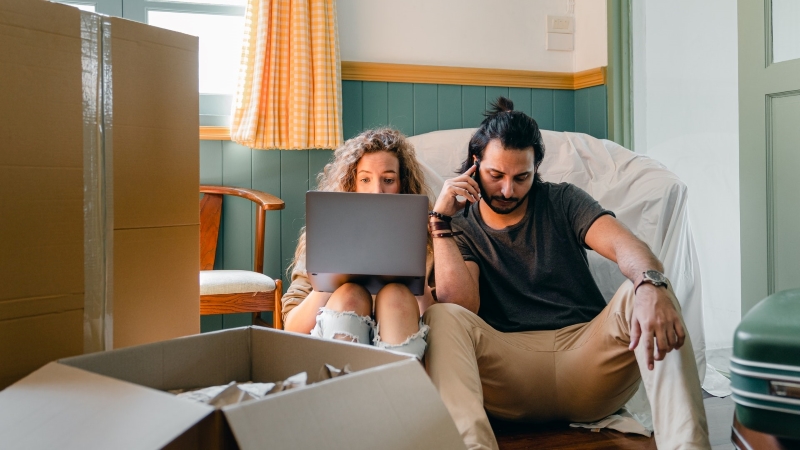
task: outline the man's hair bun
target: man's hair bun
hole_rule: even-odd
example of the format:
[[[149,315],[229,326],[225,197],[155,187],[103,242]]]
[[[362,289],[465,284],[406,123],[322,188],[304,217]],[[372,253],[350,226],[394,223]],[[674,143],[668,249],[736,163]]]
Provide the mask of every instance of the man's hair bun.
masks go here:
[[[484,113],[484,117],[491,117],[495,116],[500,113],[513,111],[514,109],[513,101],[505,97],[501,96],[494,101],[490,103],[490,109]]]

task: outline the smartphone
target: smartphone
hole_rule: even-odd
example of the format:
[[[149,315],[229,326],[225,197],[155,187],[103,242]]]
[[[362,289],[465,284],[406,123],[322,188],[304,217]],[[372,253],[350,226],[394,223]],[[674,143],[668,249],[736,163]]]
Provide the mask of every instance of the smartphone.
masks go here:
[[[476,157],[474,164],[476,168],[476,169],[472,175],[472,179],[478,181],[476,182],[480,183],[479,178],[480,163],[480,159]],[[468,214],[471,204],[469,201],[467,201],[464,208],[463,217],[468,217]]]

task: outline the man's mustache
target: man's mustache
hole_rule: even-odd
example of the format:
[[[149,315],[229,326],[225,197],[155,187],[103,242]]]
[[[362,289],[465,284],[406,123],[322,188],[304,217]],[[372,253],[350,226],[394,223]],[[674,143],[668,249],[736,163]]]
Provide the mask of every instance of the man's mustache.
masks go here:
[[[510,198],[506,198],[501,196],[494,196],[489,200],[493,201],[498,200],[498,201],[509,202],[519,202],[520,200],[519,198],[515,197]]]

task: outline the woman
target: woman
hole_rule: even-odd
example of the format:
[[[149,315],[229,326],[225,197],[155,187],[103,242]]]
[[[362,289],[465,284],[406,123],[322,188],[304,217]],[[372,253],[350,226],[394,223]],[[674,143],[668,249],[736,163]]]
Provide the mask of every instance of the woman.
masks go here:
[[[385,285],[377,294],[374,299],[364,287],[353,283],[344,284],[332,293],[317,292],[312,289],[305,270],[305,230],[300,237],[293,264],[292,283],[282,300],[285,330],[311,334],[318,337],[370,344],[410,354],[422,359],[428,327],[420,322],[420,315],[434,301],[426,282],[425,294],[416,298],[405,285],[394,283]],[[413,148],[401,133],[388,127],[365,131],[351,139],[335,151],[333,161],[326,166],[318,181],[318,190],[328,191],[368,193],[427,194],[422,171],[416,159]],[[428,268],[432,263],[432,247],[429,242]],[[377,259],[386,255],[374,255]]]

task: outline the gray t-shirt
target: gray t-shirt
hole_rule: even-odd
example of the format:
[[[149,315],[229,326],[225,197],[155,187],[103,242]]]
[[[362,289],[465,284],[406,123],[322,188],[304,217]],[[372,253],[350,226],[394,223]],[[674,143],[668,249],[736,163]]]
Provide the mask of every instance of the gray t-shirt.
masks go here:
[[[460,213],[454,217],[452,223],[454,230],[461,230],[465,233],[455,238],[464,260],[476,262],[479,267],[480,306],[478,315],[494,328],[503,332],[513,332],[539,330],[553,330],[592,320],[607,305],[590,272],[584,241],[588,229],[598,217],[612,212],[604,209],[586,192],[568,183],[544,183],[535,183],[530,194],[525,216],[519,223],[501,230],[493,230],[483,221],[477,204],[471,205],[471,215],[465,219]]]

